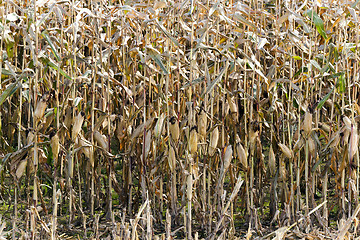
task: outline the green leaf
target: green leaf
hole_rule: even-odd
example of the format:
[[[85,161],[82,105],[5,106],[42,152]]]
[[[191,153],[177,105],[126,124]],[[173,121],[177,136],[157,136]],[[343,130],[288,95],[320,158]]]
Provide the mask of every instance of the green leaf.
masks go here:
[[[159,29],[169,38],[173,41],[175,45],[179,47],[180,45],[178,41],[172,36],[160,22],[156,19],[156,24]]]
[[[325,95],[323,99],[318,103],[317,108],[320,109],[321,109],[325,102],[327,101],[334,90],[334,88],[332,88],[332,89],[329,93]]]
[[[13,83],[7,86],[7,87],[3,92],[0,97],[0,105],[2,105],[7,98],[16,92],[17,89],[21,86],[20,82],[16,82],[14,83]]]
[[[13,75],[13,74],[10,70],[3,68],[1,69],[0,70],[1,74],[11,76],[9,75]]]
[[[71,80],[73,79],[65,72],[55,64],[48,58],[42,57],[44,58],[41,58],[44,63],[49,65],[49,66],[55,70],[59,71],[61,75],[62,75],[68,79]]]
[[[207,87],[204,95],[208,94],[215,86],[221,79],[224,74],[228,68],[230,64],[229,63],[228,61],[227,61],[225,66],[220,73],[216,79],[209,85]]]
[[[338,79],[336,86],[338,87],[338,92],[343,93],[346,91],[345,83],[345,79],[344,75],[346,74],[341,74]]]
[[[323,161],[322,157],[321,159],[320,157],[317,162],[316,162],[312,168],[311,172],[314,173],[319,166]]]
[[[303,59],[299,56],[293,55],[295,56],[292,56],[293,59],[297,60],[301,60]]]
[[[294,108],[298,109],[299,108],[299,104],[296,98],[294,96],[293,100],[293,104]]]
[[[49,36],[47,33],[47,31],[43,31],[41,34],[49,44],[52,51],[55,56],[57,61],[61,61],[60,60],[59,54],[58,54],[56,49]]]
[[[316,12],[312,10],[310,10],[306,11],[306,13],[307,15],[315,25],[317,30],[321,36],[325,39],[327,39],[326,33],[324,27],[324,23],[322,19],[318,16]]]
[[[200,77],[196,79],[191,82],[189,82],[183,85],[181,88],[183,90],[189,87],[200,83],[205,81],[205,77],[203,76]]]
[[[157,50],[150,46],[146,46],[147,52],[152,59],[157,63],[165,75],[168,75],[169,74],[167,70],[163,64],[161,60],[161,56],[160,52],[157,51]]]
[[[345,73],[343,72],[339,72],[337,73],[332,74],[326,77],[329,79],[336,78],[337,78]]]
[[[301,73],[308,72],[308,68],[306,67],[302,67],[294,74],[293,78],[294,78],[300,75]]]
[[[312,65],[319,70],[321,70],[321,66],[319,65],[317,61],[314,60],[310,60],[311,65]]]

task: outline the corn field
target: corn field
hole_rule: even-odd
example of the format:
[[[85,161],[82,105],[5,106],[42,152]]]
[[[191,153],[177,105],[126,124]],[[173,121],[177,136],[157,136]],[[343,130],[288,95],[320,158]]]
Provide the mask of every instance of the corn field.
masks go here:
[[[360,42],[359,1],[313,0],[309,1],[269,0],[218,1],[170,0],[0,0],[0,216],[0,239],[254,239],[359,239],[359,140],[358,123],[360,119],[359,52]]]

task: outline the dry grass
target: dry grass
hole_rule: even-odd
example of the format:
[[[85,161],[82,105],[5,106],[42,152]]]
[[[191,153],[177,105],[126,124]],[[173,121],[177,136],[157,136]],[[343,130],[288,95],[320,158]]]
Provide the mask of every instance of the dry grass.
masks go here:
[[[167,239],[177,238],[198,239],[303,238],[358,239],[359,179],[358,125],[360,112],[358,52],[359,38],[359,4],[342,1],[192,1],[164,1],[24,0],[0,0],[0,67],[1,71],[0,98],[1,213],[7,224],[6,233],[1,229],[0,238],[25,239]]]

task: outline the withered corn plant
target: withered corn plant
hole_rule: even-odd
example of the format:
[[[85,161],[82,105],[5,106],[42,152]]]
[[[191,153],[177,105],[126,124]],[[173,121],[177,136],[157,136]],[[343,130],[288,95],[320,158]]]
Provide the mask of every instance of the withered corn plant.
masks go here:
[[[317,236],[331,239],[358,238],[359,188],[359,142],[358,123],[360,119],[359,67],[359,2],[335,1],[280,1],[276,0],[236,1],[197,1],[47,0],[0,0],[0,177],[0,213],[3,217],[0,239],[198,239],[303,238]]]

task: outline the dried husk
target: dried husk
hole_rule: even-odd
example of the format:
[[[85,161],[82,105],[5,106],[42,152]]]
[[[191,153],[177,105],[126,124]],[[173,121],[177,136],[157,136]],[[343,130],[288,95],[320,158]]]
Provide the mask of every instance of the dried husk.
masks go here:
[[[234,99],[234,97],[230,97],[228,94],[227,98],[230,110],[231,113],[234,114],[232,113],[237,113],[238,111],[238,109]]]
[[[278,144],[285,157],[289,158],[290,159],[294,158],[293,157],[293,151],[285,145],[281,143]]]
[[[299,137],[299,138],[295,144],[293,148],[294,152],[296,152],[302,149],[305,143],[305,141],[303,137]]]
[[[271,147],[270,145],[269,156],[269,169],[272,176],[274,176],[274,175],[276,172],[276,160],[275,155],[273,149],[272,145]]]
[[[66,110],[65,117],[63,123],[63,124],[66,128],[66,129],[70,130],[70,129],[72,122],[72,110],[73,112],[72,108],[67,108]]]
[[[305,133],[305,134],[307,137],[310,133],[312,129],[312,115],[311,113],[307,111],[305,114],[305,115],[303,123],[303,129]]]
[[[320,128],[328,133],[330,132],[331,128],[328,124],[324,123],[319,123],[319,126]]]
[[[82,152],[85,156],[86,157],[92,159],[90,158],[91,154],[91,151],[92,147],[90,142],[85,139],[84,138],[83,136],[79,135],[78,141],[77,148],[81,148],[80,151],[81,154]]]
[[[144,159],[147,159],[147,157],[149,153],[152,140],[152,134],[151,130],[150,130],[146,132],[145,143],[145,155]]]
[[[72,137],[73,140],[77,137],[80,131],[84,120],[84,116],[85,116],[84,112],[80,112],[73,120]]]
[[[164,119],[165,119],[165,115],[164,113],[160,115],[154,129],[154,134],[156,138],[159,138],[161,135],[163,127]]]
[[[27,164],[27,160],[25,159],[23,160],[18,164],[15,175],[16,175],[16,178],[19,179],[22,177],[26,169]]]
[[[252,145],[252,149],[255,145],[255,142],[258,136],[259,132],[260,131],[254,131],[251,127],[249,135],[249,142],[251,147]]]
[[[207,116],[204,110],[202,108],[198,116],[198,122],[197,124],[199,135],[204,138],[206,136],[207,120]]]
[[[37,102],[34,112],[34,114],[33,114],[35,122],[35,126],[37,125],[39,121],[43,118],[45,111],[47,107],[47,103],[49,95],[47,94],[49,93],[45,93],[43,97]]]
[[[180,134],[179,123],[176,117],[174,115],[172,118],[171,116],[169,128],[170,134],[174,141],[177,142],[179,139]]]
[[[175,171],[176,162],[176,158],[175,151],[173,147],[174,146],[170,146],[169,150],[169,154],[168,161],[169,167],[172,173],[173,172]]]
[[[314,141],[312,137],[309,137],[308,142],[309,152],[312,156],[316,156],[315,155],[316,146]]]
[[[216,128],[210,133],[210,141],[208,151],[209,156],[213,156],[217,147],[219,136],[219,132],[218,127],[214,127]]]
[[[247,169],[248,167],[247,153],[244,148],[240,142],[238,142],[236,148],[236,152],[240,162],[244,169]]]
[[[343,119],[344,124],[345,122],[345,126],[350,132],[351,130],[352,123],[351,120],[346,116],[344,116]]]
[[[349,149],[349,159],[352,160],[357,152],[358,152],[358,143],[359,137],[357,132],[357,128],[353,126],[351,130],[350,140]]]
[[[101,148],[104,148],[102,149],[108,150],[108,142],[106,136],[103,135],[97,131],[94,131],[94,138]]]
[[[279,167],[280,179],[284,181],[286,181],[287,177],[286,165],[283,159],[281,158],[280,157],[279,163]]]
[[[226,148],[226,152],[225,150],[223,161],[224,159],[224,172],[226,172],[230,165],[232,158],[233,153],[232,146],[230,145]]]
[[[55,166],[59,165],[58,164],[58,157],[60,148],[59,137],[57,133],[54,134],[56,135],[53,135],[50,139],[50,143],[53,155],[54,163]]]
[[[196,127],[194,127],[190,130],[189,143],[189,150],[191,154],[195,154],[197,152],[197,148],[198,140],[197,131]]]

